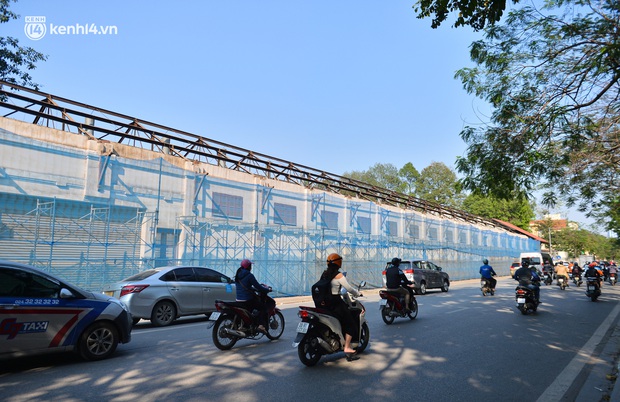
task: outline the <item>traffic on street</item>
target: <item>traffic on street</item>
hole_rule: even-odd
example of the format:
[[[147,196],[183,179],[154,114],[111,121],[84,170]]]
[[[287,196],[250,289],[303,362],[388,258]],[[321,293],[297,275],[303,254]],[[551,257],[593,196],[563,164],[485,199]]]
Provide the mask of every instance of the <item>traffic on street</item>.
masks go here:
[[[598,361],[605,341],[619,320],[618,288],[605,283],[598,301],[592,302],[583,288],[572,285],[564,291],[555,285],[541,286],[541,304],[534,314],[523,315],[515,307],[515,279],[500,277],[494,295],[482,296],[479,280],[453,281],[447,293],[438,288],[416,296],[418,311],[414,319],[400,318],[388,325],[381,317],[379,289],[363,289],[361,297],[369,330],[369,344],[357,360],[347,360],[343,352],[326,355],[314,366],[308,367],[300,362],[297,349],[293,345],[300,320],[298,313],[300,305],[314,306],[310,297],[276,298],[286,324],[280,339],[271,340],[265,336],[254,339],[240,339],[231,350],[220,350],[214,345],[210,320],[204,315],[182,317],[164,328],[144,319],[133,327],[131,343],[119,345],[115,354],[105,360],[86,361],[71,353],[38,356],[0,361],[0,393],[7,402],[27,401],[90,400],[123,401],[127,400],[238,401],[394,400],[461,401],[538,401],[585,400],[584,387],[593,364]]]

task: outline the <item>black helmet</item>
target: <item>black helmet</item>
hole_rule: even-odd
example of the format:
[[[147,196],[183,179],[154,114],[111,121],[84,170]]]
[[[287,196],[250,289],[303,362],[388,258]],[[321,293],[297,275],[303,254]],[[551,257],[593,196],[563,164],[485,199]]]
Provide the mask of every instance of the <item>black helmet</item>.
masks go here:
[[[530,263],[529,264],[529,260],[528,258],[524,258],[522,261],[521,265],[526,268],[529,267]]]
[[[483,259],[483,264],[487,265],[488,263],[488,259],[484,258],[486,259]]]
[[[400,265],[401,261],[401,259],[396,257],[394,258],[393,258],[391,262],[392,266],[398,267]]]

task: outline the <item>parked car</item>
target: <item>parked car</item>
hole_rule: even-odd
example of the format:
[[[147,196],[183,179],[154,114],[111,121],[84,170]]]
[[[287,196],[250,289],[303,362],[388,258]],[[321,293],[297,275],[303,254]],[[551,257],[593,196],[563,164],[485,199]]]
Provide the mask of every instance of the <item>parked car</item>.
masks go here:
[[[8,261],[0,261],[0,358],[9,358],[42,353],[72,351],[79,353],[85,360],[99,360],[109,356],[116,350],[118,343],[128,343],[131,338],[132,320],[127,307],[120,301],[102,294],[89,292],[33,267]]]
[[[449,275],[445,272],[443,272],[442,268],[429,261],[421,260],[402,260],[399,266],[409,280],[414,282],[414,289],[415,293],[423,295],[426,294],[427,289],[431,289],[440,288],[443,292],[447,292],[449,290],[450,282]],[[391,265],[391,261],[388,261],[382,273],[384,285],[386,283],[385,277],[386,271]]]
[[[514,272],[520,268],[521,267],[521,263],[519,262],[513,262],[511,265],[510,270],[510,274],[514,279]]]
[[[127,278],[104,289],[104,293],[119,299],[127,305],[135,323],[142,319],[150,320],[154,326],[164,326],[168,325],[181,316],[204,314],[208,315],[216,310],[215,305],[215,299],[228,300],[235,300],[236,294],[235,286],[232,279],[221,273],[205,267],[179,266],[170,266],[146,270]]]

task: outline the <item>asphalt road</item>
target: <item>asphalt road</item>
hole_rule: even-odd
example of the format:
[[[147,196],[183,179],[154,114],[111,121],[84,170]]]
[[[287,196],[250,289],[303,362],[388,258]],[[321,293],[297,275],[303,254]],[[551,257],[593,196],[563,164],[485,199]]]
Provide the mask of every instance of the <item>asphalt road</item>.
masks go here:
[[[308,368],[300,362],[292,345],[298,320],[296,305],[308,303],[299,298],[288,299],[281,305],[287,326],[280,340],[239,341],[232,350],[224,352],[214,347],[205,317],[182,319],[170,327],[154,328],[146,320],[134,327],[132,343],[120,346],[112,358],[98,362],[84,362],[71,354],[56,355],[0,362],[0,394],[5,402],[26,401],[234,401],[401,400],[445,401],[578,401],[590,367],[602,350],[601,341],[617,324],[620,308],[617,301],[620,287],[605,286],[598,302],[592,302],[585,296],[583,287],[561,291],[556,285],[541,288],[542,303],[537,314],[524,316],[514,307],[514,280],[500,277],[496,296],[482,297],[476,280],[453,283],[449,292],[431,291],[425,296],[418,296],[419,314],[415,320],[398,319],[391,325],[385,325],[379,315],[377,291],[366,291],[362,302],[366,306],[372,342],[358,361],[346,362],[343,353],[324,357],[316,367]]]

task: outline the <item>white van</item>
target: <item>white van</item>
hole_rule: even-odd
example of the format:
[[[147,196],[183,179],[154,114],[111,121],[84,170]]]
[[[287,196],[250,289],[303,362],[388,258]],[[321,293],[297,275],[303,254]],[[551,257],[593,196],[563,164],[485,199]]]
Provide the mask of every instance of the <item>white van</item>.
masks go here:
[[[530,261],[530,265],[536,265],[537,270],[541,271],[544,264],[548,264],[553,266],[553,262],[551,257],[548,253],[534,252],[525,252],[520,254],[520,260],[522,263],[524,259],[528,258]]]

